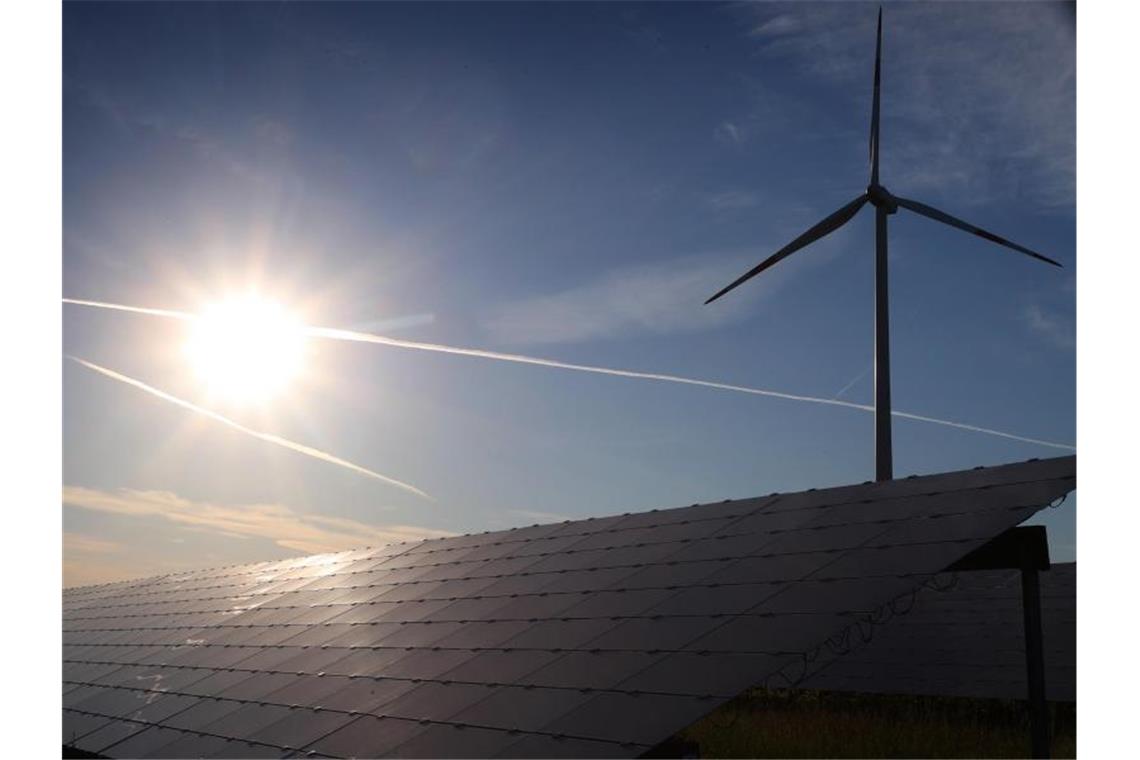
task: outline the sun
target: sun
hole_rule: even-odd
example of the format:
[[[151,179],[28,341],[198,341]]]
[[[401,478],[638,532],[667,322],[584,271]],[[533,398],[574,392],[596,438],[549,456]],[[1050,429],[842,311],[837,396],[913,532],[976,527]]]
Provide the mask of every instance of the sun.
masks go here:
[[[224,301],[207,308],[192,323],[190,335],[185,345],[185,354],[194,370],[211,395],[227,401],[245,404],[266,402],[280,395],[297,376],[302,367],[305,353],[305,337],[302,323],[278,304],[254,296]]]

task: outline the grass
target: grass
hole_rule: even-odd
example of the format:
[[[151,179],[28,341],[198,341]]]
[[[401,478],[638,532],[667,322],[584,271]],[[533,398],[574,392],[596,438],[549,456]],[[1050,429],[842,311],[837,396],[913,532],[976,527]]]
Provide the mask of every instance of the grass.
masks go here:
[[[1002,758],[1029,757],[1029,719],[1024,701],[853,694],[804,690],[775,691],[753,690],[735,699],[681,733],[678,738],[699,743],[700,757],[722,758],[852,758],[943,757]],[[1051,704],[1052,758],[1074,758],[1076,753],[1075,703]]]

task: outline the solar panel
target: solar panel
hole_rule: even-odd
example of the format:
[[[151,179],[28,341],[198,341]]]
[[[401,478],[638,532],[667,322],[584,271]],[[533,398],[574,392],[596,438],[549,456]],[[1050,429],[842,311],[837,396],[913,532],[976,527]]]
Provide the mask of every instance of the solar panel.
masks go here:
[[[849,639],[888,602],[920,587],[955,561],[1075,487],[1075,456],[921,477],[454,537],[64,590],[64,738],[75,747],[112,756],[288,756],[637,756],[751,685],[798,683],[827,643]]]
[[[800,684],[805,688],[842,691],[1016,699],[1025,699],[1027,692],[1020,578],[1018,570],[960,572],[955,575],[952,585],[941,588],[924,587],[914,595],[913,605],[879,628],[867,644],[836,659]],[[1053,701],[1076,701],[1076,563],[1066,563],[1039,573],[1042,615],[1046,696]]]

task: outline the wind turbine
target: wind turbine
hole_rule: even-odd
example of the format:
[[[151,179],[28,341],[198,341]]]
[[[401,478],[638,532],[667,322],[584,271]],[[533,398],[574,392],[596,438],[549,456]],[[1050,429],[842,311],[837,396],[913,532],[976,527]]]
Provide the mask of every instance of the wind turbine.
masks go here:
[[[879,181],[879,130],[882,11],[879,7],[869,148],[871,169],[870,182],[865,192],[816,224],[784,247],[708,299],[705,303],[709,304],[797,251],[835,231],[852,219],[867,202],[875,207],[876,215],[875,362],[875,409],[876,481],[889,480],[893,477],[890,396],[887,230],[888,216],[897,212],[900,207],[929,218],[971,233],[1044,262],[1060,267],[1058,262],[923,203],[893,195]]]

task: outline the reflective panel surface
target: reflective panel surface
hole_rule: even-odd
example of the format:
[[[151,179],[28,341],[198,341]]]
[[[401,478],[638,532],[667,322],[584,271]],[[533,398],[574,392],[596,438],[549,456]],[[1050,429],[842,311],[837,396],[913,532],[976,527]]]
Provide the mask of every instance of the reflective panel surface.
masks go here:
[[[943,573],[946,567],[1075,487],[1075,456],[951,473],[415,542],[64,590],[63,738],[67,745],[113,757],[636,757],[743,690],[756,685],[1025,697],[1017,573]],[[1042,574],[1049,696],[1062,699],[1075,692],[1075,572],[1060,566]]]

